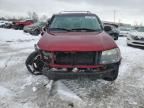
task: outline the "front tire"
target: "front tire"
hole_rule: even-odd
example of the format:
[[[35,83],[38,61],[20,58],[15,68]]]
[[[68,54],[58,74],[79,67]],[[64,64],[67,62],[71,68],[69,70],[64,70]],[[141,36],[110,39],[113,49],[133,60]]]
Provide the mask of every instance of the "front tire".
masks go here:
[[[24,26],[25,25],[19,25],[18,29],[19,27],[19,30],[23,30]]]
[[[119,35],[117,34],[113,34],[114,40],[118,40]]]
[[[127,46],[132,46],[132,45],[127,43]]]
[[[116,35],[115,40],[118,40],[118,36],[117,37]]]
[[[35,75],[41,75],[42,73],[42,71],[44,64],[40,58],[41,58],[38,52],[36,51],[35,51],[31,53],[26,60],[25,64],[29,72]]]
[[[37,29],[36,29],[29,34],[34,35],[36,36],[40,34],[40,31]]]
[[[40,32],[37,28],[34,32],[34,35],[39,35],[40,33]]]

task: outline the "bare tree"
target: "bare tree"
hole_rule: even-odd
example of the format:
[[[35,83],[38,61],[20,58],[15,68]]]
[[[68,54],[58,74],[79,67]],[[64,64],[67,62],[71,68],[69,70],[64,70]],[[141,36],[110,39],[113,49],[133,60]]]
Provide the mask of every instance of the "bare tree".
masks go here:
[[[28,18],[31,19],[32,19],[32,12],[29,11],[28,14]]]
[[[33,12],[32,17],[32,18],[36,23],[39,19],[39,18],[36,12]]]
[[[39,19],[38,14],[35,12],[28,12],[28,17],[34,21],[37,22]]]
[[[41,21],[47,21],[47,19],[48,19],[46,15],[42,15],[40,18]]]

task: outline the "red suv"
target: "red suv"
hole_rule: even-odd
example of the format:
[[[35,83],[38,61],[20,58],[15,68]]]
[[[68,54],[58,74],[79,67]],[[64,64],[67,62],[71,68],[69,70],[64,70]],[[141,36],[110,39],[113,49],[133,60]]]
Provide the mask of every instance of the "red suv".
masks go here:
[[[92,13],[88,12],[64,12],[62,13],[56,14],[52,16],[52,17],[49,21],[47,27],[45,28],[41,38],[37,44],[35,46],[35,51],[29,55],[29,56],[26,61],[26,65],[29,71],[33,74],[37,75],[42,74],[46,75],[49,79],[54,80],[65,79],[86,78],[95,79],[100,78],[109,81],[113,81],[117,78],[118,74],[121,57],[120,51],[118,47],[112,38],[112,37],[107,34],[104,30],[108,31],[112,29],[108,27],[104,28],[103,29],[103,25],[100,20],[98,16]]]
[[[35,22],[32,20],[21,20],[23,21],[19,21],[13,22],[14,28],[15,29],[20,29],[20,30],[24,28],[24,26],[27,26],[33,24]]]

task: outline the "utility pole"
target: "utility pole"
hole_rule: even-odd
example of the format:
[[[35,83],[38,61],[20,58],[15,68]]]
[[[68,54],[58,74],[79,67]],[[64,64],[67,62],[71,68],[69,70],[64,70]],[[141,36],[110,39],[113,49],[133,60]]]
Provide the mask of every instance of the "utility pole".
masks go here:
[[[121,24],[121,20],[120,18],[118,24],[119,22],[119,27]]]
[[[114,9],[113,14],[114,23],[116,23],[116,9],[115,11]]]

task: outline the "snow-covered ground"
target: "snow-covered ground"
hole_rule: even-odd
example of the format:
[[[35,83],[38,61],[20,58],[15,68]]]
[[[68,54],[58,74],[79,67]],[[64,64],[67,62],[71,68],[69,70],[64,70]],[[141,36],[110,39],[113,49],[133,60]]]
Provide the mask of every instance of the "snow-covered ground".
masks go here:
[[[119,76],[117,80],[112,83],[101,80],[91,81],[87,79],[83,80],[64,80],[52,83],[52,86],[49,80],[44,76],[35,76],[30,74],[27,70],[25,66],[25,61],[28,55],[34,50],[33,45],[39,40],[40,36],[36,37],[28,34],[23,33],[23,31],[3,29],[0,29],[0,108],[73,108],[71,107],[78,108],[144,108],[144,49],[129,47],[126,44],[126,38],[122,37],[116,42],[118,45],[120,47],[123,59],[120,67]]]

